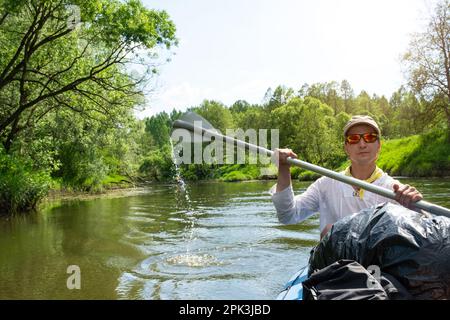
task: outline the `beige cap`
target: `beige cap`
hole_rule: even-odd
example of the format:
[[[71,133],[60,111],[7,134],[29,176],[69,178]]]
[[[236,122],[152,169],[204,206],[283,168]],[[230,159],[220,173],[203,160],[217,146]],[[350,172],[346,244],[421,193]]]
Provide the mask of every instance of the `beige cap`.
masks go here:
[[[378,125],[372,117],[364,115],[355,115],[348,121],[344,128],[344,136],[346,136],[347,131],[352,127],[356,125],[362,124],[366,124],[374,128],[378,134],[379,135],[381,135],[381,130],[380,130]]]

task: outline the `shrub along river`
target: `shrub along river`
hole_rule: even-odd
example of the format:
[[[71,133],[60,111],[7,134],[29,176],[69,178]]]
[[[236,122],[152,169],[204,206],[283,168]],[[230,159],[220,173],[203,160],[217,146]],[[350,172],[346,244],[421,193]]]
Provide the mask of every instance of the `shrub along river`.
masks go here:
[[[275,181],[257,181],[234,183],[203,183],[187,184],[186,189],[173,185],[153,185],[122,197],[48,203],[38,212],[10,217],[0,217],[0,299],[274,299],[292,274],[307,263],[310,250],[319,240],[319,221],[317,215],[301,224],[289,226],[279,224],[268,191]],[[414,185],[423,193],[426,200],[450,208],[450,179],[400,179],[400,181]],[[67,272],[70,265],[79,266],[81,289],[68,289],[67,280],[72,274]],[[294,182],[295,194],[302,192],[311,182]]]

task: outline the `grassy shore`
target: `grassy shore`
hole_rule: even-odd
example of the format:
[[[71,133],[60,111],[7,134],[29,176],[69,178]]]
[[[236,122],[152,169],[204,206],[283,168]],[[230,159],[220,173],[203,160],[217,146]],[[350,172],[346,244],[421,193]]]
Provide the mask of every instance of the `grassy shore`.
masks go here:
[[[388,173],[393,176],[426,177],[437,177],[450,176],[450,145],[447,141],[446,133],[442,131],[436,131],[421,135],[416,135],[403,138],[382,141],[382,149],[377,163],[379,167]],[[237,181],[261,179],[260,168],[248,165],[235,165],[226,167],[220,171],[220,181]],[[296,167],[292,167],[291,172],[292,178],[304,181],[314,180],[320,177],[319,174]],[[339,166],[335,168],[329,168],[335,171],[343,171],[349,164],[348,159]],[[263,178],[276,178],[276,169],[273,174]]]
[[[390,140],[383,143],[382,147],[382,151],[378,160],[378,166],[387,172],[391,175],[399,176],[422,177],[435,177],[450,176],[450,145],[444,132],[435,131],[427,134],[410,136],[405,138]]]

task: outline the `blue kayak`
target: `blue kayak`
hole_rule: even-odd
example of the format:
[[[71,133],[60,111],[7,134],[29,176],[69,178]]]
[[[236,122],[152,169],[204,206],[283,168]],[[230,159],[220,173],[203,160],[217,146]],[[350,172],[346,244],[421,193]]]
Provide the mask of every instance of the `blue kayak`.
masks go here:
[[[297,273],[295,273],[287,283],[284,289],[278,295],[276,299],[279,300],[303,300],[303,287],[302,282],[308,278],[308,264],[300,269]]]

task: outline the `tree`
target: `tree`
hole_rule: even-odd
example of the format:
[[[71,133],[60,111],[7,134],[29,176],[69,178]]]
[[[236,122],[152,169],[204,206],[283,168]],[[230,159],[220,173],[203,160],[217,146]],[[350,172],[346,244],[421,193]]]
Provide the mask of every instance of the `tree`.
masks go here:
[[[128,101],[138,102],[142,97],[142,91],[155,69],[156,64],[151,62],[156,56],[154,51],[158,48],[168,49],[176,44],[175,29],[166,12],[146,9],[139,0],[131,0],[124,2],[117,0],[27,0],[23,1],[1,0],[0,6],[0,101],[2,108],[0,112],[0,139],[6,150],[10,150],[12,144],[19,134],[33,127],[50,113],[62,108],[67,109],[84,117],[106,122],[116,117],[118,113],[122,113],[124,104],[129,106]],[[67,22],[73,13],[69,8],[75,5],[79,10],[82,24],[76,28]],[[134,77],[127,71],[138,65],[142,72]]]
[[[343,80],[340,85],[340,94],[343,100],[343,111],[348,114],[351,113],[351,101],[354,97],[354,92],[350,84],[347,80]]]
[[[341,110],[341,105],[342,105],[340,97],[338,95],[338,84],[334,81],[333,81],[326,84],[326,99],[325,103],[329,105],[334,111],[334,115],[336,116]]]
[[[354,114],[365,114],[372,113],[373,105],[372,99],[366,91],[362,90],[359,95],[355,98],[354,107],[354,111],[353,109]]]
[[[233,113],[240,113],[244,112],[250,108],[250,104],[247,101],[243,100],[238,100],[230,107],[230,111]]]
[[[440,101],[439,108],[443,114],[447,123],[448,141],[450,142],[450,0],[443,0],[437,5],[425,31],[421,33],[414,34],[410,43],[409,49],[404,56],[403,60],[407,68],[407,73],[409,84],[414,91],[424,97],[427,101],[431,101],[437,97],[440,97]]]
[[[224,105],[218,101],[210,100],[204,100],[201,105],[191,110],[197,113],[209,122],[215,128],[219,130],[224,134],[226,133],[226,129],[231,129],[235,127],[233,122],[233,118],[231,113],[229,109]]]
[[[280,147],[288,147],[299,153],[305,161],[316,163],[321,165],[334,164],[335,157],[342,151],[341,142],[336,135],[336,121],[333,115],[333,109],[315,98],[307,97],[305,99],[297,98],[293,98],[286,104],[272,111],[271,116],[273,120],[273,127],[280,130]]]
[[[273,91],[270,87],[266,92],[264,98],[264,103],[267,110],[270,111],[277,108],[278,107],[285,104],[296,95],[295,94],[294,89],[283,86],[277,86]]]
[[[271,127],[270,122],[270,117],[268,117],[267,112],[262,108],[258,106],[253,106],[248,108],[245,112],[242,112],[236,115],[235,120],[236,127],[244,130],[251,129],[256,129],[254,130],[262,129],[266,129]]]
[[[310,86],[305,83],[298,92],[298,97],[312,97],[318,99],[332,108],[334,112],[334,115],[336,115],[343,110],[343,102],[341,97],[339,94],[340,89],[338,84],[335,80],[330,82],[322,83],[315,83]]]
[[[145,120],[146,126],[146,131],[150,133],[157,147],[160,148],[170,143],[170,139],[171,125],[172,122],[169,116],[166,112],[162,112]]]

